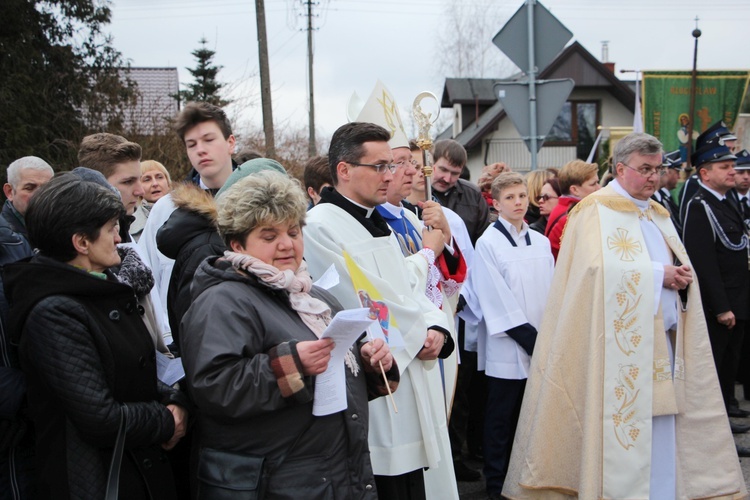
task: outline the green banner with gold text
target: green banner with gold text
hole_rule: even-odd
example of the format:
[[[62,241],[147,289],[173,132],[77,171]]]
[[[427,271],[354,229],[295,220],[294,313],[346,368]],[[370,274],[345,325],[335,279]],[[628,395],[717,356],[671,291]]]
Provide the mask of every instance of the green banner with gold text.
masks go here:
[[[687,150],[691,81],[691,71],[644,71],[642,75],[642,94],[644,131],[659,138],[667,152],[679,149],[683,152],[683,162]],[[698,71],[696,83],[695,120],[693,139],[717,121],[723,120],[731,130],[738,115],[748,85],[749,71]]]

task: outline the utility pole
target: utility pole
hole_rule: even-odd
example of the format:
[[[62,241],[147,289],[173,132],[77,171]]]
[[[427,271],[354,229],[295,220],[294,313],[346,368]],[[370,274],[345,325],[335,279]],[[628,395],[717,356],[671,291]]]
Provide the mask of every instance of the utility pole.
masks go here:
[[[274,132],[272,112],[271,89],[268,50],[266,27],[264,0],[255,0],[256,8],[256,15],[259,55],[259,59],[261,87],[262,110],[266,147],[266,157],[271,158],[276,158],[275,147]]]
[[[308,77],[309,99],[309,141],[308,152],[310,157],[314,157],[317,153],[315,134],[314,90],[313,89],[313,39],[312,34],[313,30],[312,23],[312,0],[307,0],[307,34],[308,56]]]

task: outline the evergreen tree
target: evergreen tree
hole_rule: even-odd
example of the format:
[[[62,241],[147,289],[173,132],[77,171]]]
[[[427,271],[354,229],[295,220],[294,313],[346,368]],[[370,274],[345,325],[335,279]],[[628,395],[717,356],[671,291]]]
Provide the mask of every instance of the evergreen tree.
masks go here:
[[[204,36],[199,42],[201,46],[192,52],[197,62],[195,69],[187,68],[195,80],[192,84],[184,84],[187,88],[179,92],[179,99],[183,102],[198,101],[210,103],[220,107],[225,106],[231,102],[220,97],[219,92],[225,85],[217,80],[216,77],[222,66],[216,66],[211,63],[216,52],[207,48],[207,41]]]
[[[1,0],[0,5],[0,131],[0,166],[5,167],[14,160],[25,155],[40,156],[57,168],[66,169],[76,165],[77,150],[83,136],[95,131],[120,131],[124,109],[136,95],[136,86],[119,75],[123,64],[120,53],[113,48],[110,39],[101,32],[109,22],[111,13],[107,3],[96,0]]]

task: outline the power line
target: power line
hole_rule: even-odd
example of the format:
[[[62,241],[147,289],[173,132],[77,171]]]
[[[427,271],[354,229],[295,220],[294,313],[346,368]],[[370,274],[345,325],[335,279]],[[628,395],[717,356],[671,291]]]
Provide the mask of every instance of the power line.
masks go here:
[[[248,7],[246,0],[224,0],[219,3],[193,2],[176,1],[172,2],[129,2],[124,5],[120,4],[113,11],[118,21],[135,21],[167,18],[172,19],[200,17],[211,17],[253,13],[253,9]],[[565,19],[571,21],[579,19],[596,20],[611,20],[602,13],[616,13],[620,15],[624,13],[639,13],[638,17],[624,19],[649,21],[655,18],[662,20],[675,18],[675,6],[679,5],[679,13],[687,13],[693,10],[703,11],[707,7],[703,1],[684,1],[667,4],[648,1],[643,2],[631,1],[626,4],[608,4],[602,1],[567,3],[560,5],[548,5],[551,11],[565,13]],[[335,0],[335,6],[328,2],[324,13],[331,12],[361,14],[405,15],[418,15],[426,17],[436,17],[443,16],[447,1],[429,0],[425,2],[384,0],[374,3],[369,0]],[[750,12],[750,3],[733,3],[726,1],[711,4],[711,10],[702,14],[705,21],[738,21],[736,17],[722,17],[731,12]],[[290,12],[284,1],[276,0],[276,8],[267,8],[266,13]],[[516,11],[516,6],[503,6],[497,8],[497,12],[509,14]],[[462,7],[481,6],[486,4],[479,2],[462,2]],[[223,7],[239,7],[239,10],[226,11]],[[167,12],[179,7],[180,13]],[[154,11],[163,11],[164,15],[154,14]],[[132,18],[129,14],[136,13],[140,14]],[[142,15],[145,10],[149,11],[149,15]],[[591,14],[582,16],[578,13]]]
[[[606,3],[598,0],[590,2],[567,2],[558,6],[554,2],[546,7],[556,10],[589,10],[593,8],[597,11],[611,11],[620,12],[629,10],[648,11],[667,11],[674,13],[677,6],[683,11],[687,9],[707,9],[706,3],[701,0],[691,1],[687,0],[670,2],[666,4],[662,2],[658,3],[651,1],[632,1],[625,3]],[[219,3],[214,2],[208,3],[202,0],[186,1],[181,0],[169,1],[163,0],[159,2],[148,1],[140,2],[119,2],[115,10],[120,11],[164,9],[189,9],[202,8],[208,11],[214,11],[218,8],[224,7],[243,6],[247,4],[246,0],[224,0]],[[443,0],[428,0],[424,2],[391,0],[380,0],[375,5],[396,5],[411,8],[439,8],[446,7],[447,2]],[[710,10],[750,10],[750,5],[743,1],[734,2],[724,1],[712,2]],[[336,10],[348,10],[348,6],[366,5],[372,7],[374,3],[370,0],[338,0]],[[487,2],[461,2],[463,7],[485,6]],[[514,12],[521,4],[499,7],[505,11]],[[284,4],[286,0],[276,0],[268,3]]]

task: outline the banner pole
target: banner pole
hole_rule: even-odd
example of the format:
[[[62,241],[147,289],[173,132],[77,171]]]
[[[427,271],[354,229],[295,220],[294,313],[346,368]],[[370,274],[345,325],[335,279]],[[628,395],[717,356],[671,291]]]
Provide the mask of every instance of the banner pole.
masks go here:
[[[696,26],[691,35],[695,38],[694,45],[693,63],[691,79],[690,102],[690,117],[688,125],[687,156],[687,165],[688,169],[692,169],[691,157],[693,149],[693,133],[696,93],[697,71],[697,61],[698,39],[701,35],[701,31],[697,28],[698,18],[696,15]]]

